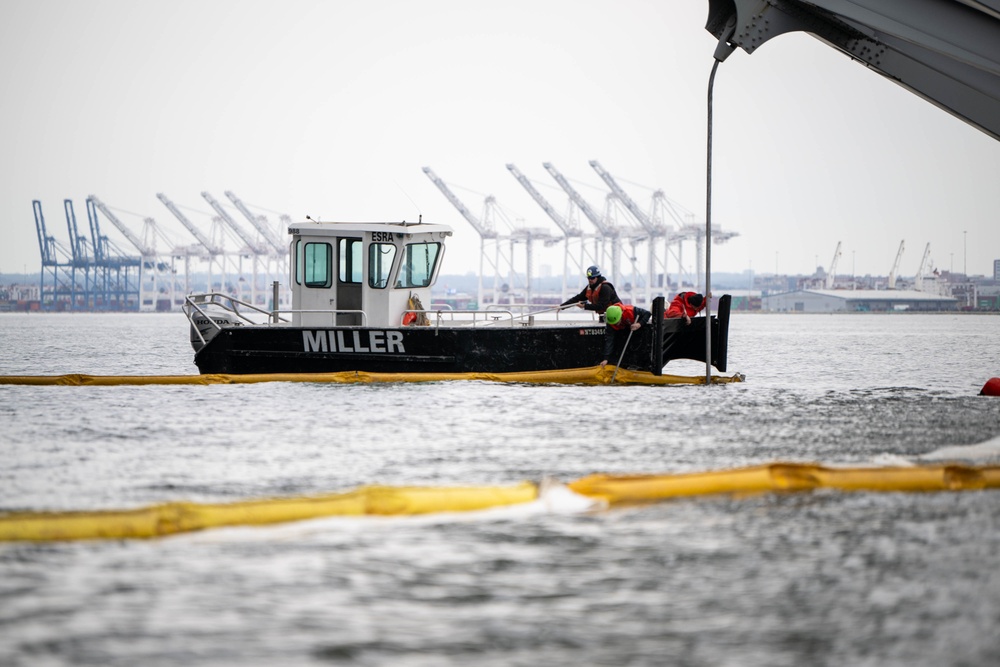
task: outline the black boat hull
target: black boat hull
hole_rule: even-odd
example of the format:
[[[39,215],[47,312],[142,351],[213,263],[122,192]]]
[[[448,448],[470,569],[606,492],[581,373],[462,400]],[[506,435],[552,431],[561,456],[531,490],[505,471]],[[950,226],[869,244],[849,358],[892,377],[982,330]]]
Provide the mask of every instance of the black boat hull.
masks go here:
[[[597,365],[604,357],[605,325],[590,324],[583,326],[459,327],[406,327],[382,329],[363,327],[336,327],[246,326],[222,328],[195,356],[195,363],[202,374],[330,373],[348,371],[383,373],[501,373],[571,369]],[[695,318],[689,326],[682,320],[663,320],[661,314],[658,325],[642,327],[629,340],[620,366],[661,374],[663,365],[674,359],[705,360],[704,318]],[[713,366],[725,372],[728,308],[713,319]],[[627,331],[616,335],[616,347],[608,362],[616,365],[627,339]],[[659,337],[661,346],[651,344]]]

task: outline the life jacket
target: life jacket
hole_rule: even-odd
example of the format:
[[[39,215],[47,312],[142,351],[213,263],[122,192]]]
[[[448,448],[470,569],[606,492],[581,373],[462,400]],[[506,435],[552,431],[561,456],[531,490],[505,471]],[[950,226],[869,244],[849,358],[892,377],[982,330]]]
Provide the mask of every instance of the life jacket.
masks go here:
[[[585,293],[587,301],[595,305],[601,289],[603,287],[606,281],[601,281],[596,287],[592,288],[588,286]]]
[[[622,312],[622,318],[615,324],[609,324],[610,327],[616,330],[621,330],[632,325],[636,320],[634,305],[619,303],[617,304],[613,304],[621,308]]]

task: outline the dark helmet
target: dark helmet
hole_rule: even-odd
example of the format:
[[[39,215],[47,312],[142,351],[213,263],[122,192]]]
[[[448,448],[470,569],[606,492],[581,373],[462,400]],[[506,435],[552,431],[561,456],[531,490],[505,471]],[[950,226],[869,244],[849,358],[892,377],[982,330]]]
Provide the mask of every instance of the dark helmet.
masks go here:
[[[688,300],[691,305],[695,307],[700,307],[703,301],[704,301],[704,297],[700,294],[693,294]]]
[[[588,278],[601,277],[601,272],[598,266],[594,265],[587,268],[586,274]]]

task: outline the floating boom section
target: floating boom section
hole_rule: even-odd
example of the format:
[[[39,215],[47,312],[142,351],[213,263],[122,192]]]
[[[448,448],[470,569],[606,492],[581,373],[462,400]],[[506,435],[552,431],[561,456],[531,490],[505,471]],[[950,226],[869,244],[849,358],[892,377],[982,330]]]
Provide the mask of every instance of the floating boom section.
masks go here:
[[[773,37],[793,31],[804,31],[958,118],[996,139],[1000,139],[1000,4],[995,0],[774,0],[709,0],[709,13],[706,29],[722,41],[751,53]]]
[[[435,173],[428,166],[421,169],[449,201],[472,226],[479,234],[482,238],[494,239],[498,236],[494,226],[488,221],[484,222],[474,215]]]
[[[287,252],[287,246],[281,239],[276,238],[266,223],[266,219],[262,216],[254,216],[242,201],[231,191],[226,190],[224,194],[233,204],[248,220],[276,251],[279,256],[284,256]]]
[[[534,200],[563,232],[568,237],[578,237],[582,236],[582,230],[572,221],[568,220],[558,213],[555,209],[533,185],[527,177],[513,164],[509,163],[506,167]]]
[[[208,251],[210,255],[214,256],[223,254],[223,250],[212,243],[176,206],[173,202],[162,193],[157,193],[157,197],[168,209]]]
[[[212,195],[206,191],[202,191],[202,196],[219,216],[239,237],[254,254],[261,255],[266,255],[269,251],[260,245],[254,237],[250,234],[232,218]]]
[[[740,499],[763,493],[805,493],[822,487],[847,492],[950,493],[1000,488],[1000,466],[947,465],[849,468],[796,462],[775,462],[750,467],[678,473],[612,475],[598,473],[571,481],[565,486],[546,480],[536,484],[530,481],[510,486],[420,487],[364,486],[333,494],[244,500],[232,503],[201,503],[173,501],[150,506],[92,511],[24,512],[0,512],[0,542],[26,542],[45,543],[75,540],[120,539],[147,539],[188,532],[231,526],[264,526],[331,516],[353,517],[420,515],[442,512],[467,512],[539,502],[548,507],[550,494],[577,494],[571,505],[579,512],[619,505],[625,506],[713,494],[728,494]]]

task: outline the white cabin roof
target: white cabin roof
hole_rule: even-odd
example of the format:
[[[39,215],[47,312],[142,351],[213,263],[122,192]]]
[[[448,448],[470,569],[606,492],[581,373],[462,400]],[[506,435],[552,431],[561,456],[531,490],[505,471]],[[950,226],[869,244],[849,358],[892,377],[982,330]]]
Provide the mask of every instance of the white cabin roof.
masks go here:
[[[291,223],[288,228],[288,234],[324,235],[342,235],[346,233],[386,232],[404,235],[423,233],[439,233],[445,236],[451,236],[453,231],[450,226],[442,224],[403,221],[399,222],[327,222],[306,221]]]

